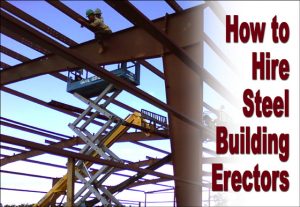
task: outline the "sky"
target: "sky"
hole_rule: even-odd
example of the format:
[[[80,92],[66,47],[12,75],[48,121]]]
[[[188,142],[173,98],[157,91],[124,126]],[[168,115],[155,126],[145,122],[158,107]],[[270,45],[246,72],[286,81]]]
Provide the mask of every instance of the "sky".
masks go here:
[[[75,119],[74,118],[8,94],[1,91],[1,116],[7,118],[52,131],[72,136],[75,134],[66,126]],[[10,3],[69,37],[79,43],[85,42],[94,38],[92,33],[47,3],[42,1],[11,1]],[[66,83],[48,75],[41,76],[8,85],[8,87],[26,94],[30,95],[47,102],[54,100],[84,108],[83,104],[72,95],[66,92]],[[235,85],[240,81],[240,77],[205,43],[204,48],[204,68],[233,93],[240,96],[240,89]],[[84,17],[87,8],[101,8],[105,21],[111,28],[115,32],[134,26],[109,6],[101,1],[64,1],[65,4]],[[239,55],[233,56],[234,47],[226,44],[224,40],[225,32],[225,26],[216,16],[210,8],[205,8],[205,17],[204,31],[226,55],[231,54],[231,58],[235,61]],[[48,191],[51,185],[51,181],[13,175],[1,174],[1,187],[27,189],[42,191]],[[147,156],[162,158],[165,154],[157,152],[128,143],[119,143],[112,146],[112,150],[118,155],[124,159],[135,161],[145,160]],[[166,103],[164,82],[148,70],[142,67],[141,82],[139,88]],[[53,168],[22,162],[6,165],[1,169],[58,177],[65,174],[65,170]],[[175,12],[163,1],[132,1],[130,2],[146,15],[150,20]],[[1,202],[5,204],[30,203],[37,202],[43,194],[6,191],[1,191]],[[208,85],[204,83],[204,101],[216,109],[220,109],[223,104],[228,114],[234,114],[236,109]],[[138,109],[146,109],[167,116],[167,113],[124,91],[118,96],[118,100]],[[43,55],[1,34],[1,44],[19,52],[32,60]],[[31,134],[6,127],[1,127],[1,133],[40,143],[45,145],[45,138],[40,136]],[[143,201],[145,195],[141,193],[133,193],[129,191],[125,191],[116,196],[120,199]],[[51,155],[41,155],[32,159],[65,165],[66,159]],[[148,194],[147,201],[173,201],[173,194]],[[170,151],[170,143],[166,141],[153,141],[144,143]],[[189,8],[201,4],[203,1],[177,1],[184,8]],[[112,105],[110,109],[124,119],[130,112]],[[13,65],[19,64],[20,62],[1,53],[1,61]],[[146,60],[163,72],[161,58]],[[163,189],[165,187],[150,185],[135,188],[148,191]],[[237,7],[221,2],[226,11],[239,12]],[[167,165],[158,170],[162,172],[172,174],[172,167]],[[118,182],[125,178],[114,175],[107,183]],[[1,150],[3,154],[12,154],[12,152]],[[212,143],[206,143],[209,148],[215,147]],[[173,186],[172,181],[162,183]],[[210,165],[203,168],[209,171]],[[208,195],[204,192],[204,200]],[[153,178],[153,176],[147,176],[144,178]],[[127,172],[130,176],[133,172]],[[16,200],[15,194],[19,195]]]

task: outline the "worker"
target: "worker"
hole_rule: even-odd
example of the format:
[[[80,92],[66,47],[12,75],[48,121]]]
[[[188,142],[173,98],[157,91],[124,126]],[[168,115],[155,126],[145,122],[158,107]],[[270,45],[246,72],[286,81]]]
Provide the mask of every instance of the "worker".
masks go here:
[[[74,72],[75,77],[75,81],[80,81],[84,78],[82,78],[83,73],[83,69],[81,69]]]
[[[207,114],[203,114],[203,121],[204,125],[208,127],[209,128],[214,128],[215,125],[213,119]]]
[[[97,39],[101,47],[100,48],[98,52],[98,53],[102,53],[104,51],[105,47],[103,40],[110,36],[110,35],[112,32],[110,28],[105,24],[100,9],[96,9],[96,14],[95,13],[93,10],[89,9],[86,12],[86,16],[88,17],[88,21],[91,27],[95,28],[95,39]],[[98,15],[101,18],[99,18],[95,15]]]
[[[95,16],[100,19],[102,14],[101,10],[98,8],[96,8],[94,12]]]

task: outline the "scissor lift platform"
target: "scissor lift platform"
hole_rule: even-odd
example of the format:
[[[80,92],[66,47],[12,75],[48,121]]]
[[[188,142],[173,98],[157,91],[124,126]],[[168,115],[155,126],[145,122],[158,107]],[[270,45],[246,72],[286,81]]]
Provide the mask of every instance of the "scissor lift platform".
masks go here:
[[[76,72],[69,72],[68,77],[67,92],[72,93],[72,94],[77,93],[86,98],[91,98],[96,96],[100,94],[110,83],[105,80],[101,78],[96,76],[88,77],[88,75],[87,74],[85,78],[83,78],[83,72],[80,73]],[[117,67],[119,68],[112,71],[110,72],[123,79],[128,81],[136,86],[140,84],[140,64],[135,62],[131,66],[127,67],[127,63],[124,63]],[[128,70],[131,68],[135,68],[134,73]],[[109,92],[112,92],[116,89],[114,88]]]

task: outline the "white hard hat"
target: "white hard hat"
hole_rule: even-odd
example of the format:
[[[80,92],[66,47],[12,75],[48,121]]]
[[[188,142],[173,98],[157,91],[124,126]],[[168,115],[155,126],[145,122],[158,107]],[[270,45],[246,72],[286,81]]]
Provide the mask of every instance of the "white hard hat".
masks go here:
[[[102,14],[101,10],[98,8],[96,8],[94,12],[96,14]]]

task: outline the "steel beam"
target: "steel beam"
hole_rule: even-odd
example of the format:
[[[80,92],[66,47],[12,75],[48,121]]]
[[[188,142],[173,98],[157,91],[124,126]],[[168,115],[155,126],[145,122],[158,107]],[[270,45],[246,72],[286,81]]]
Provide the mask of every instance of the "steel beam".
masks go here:
[[[164,73],[159,70],[148,62],[144,60],[139,60],[138,62],[161,78],[165,81],[165,78]],[[211,106],[205,102],[203,100],[203,103],[204,107],[205,107],[213,113],[218,116],[219,116],[219,111],[215,109]],[[216,49],[215,51],[218,55],[217,49],[218,49],[215,44],[213,43],[211,39],[208,39],[208,40],[212,42],[211,43],[213,47],[216,47],[215,49]],[[223,51],[218,51],[222,53],[221,56],[225,58],[228,58],[221,52]],[[208,38],[208,36],[204,34],[205,38],[204,39],[206,42],[206,37]]]
[[[88,161],[96,164],[105,165],[121,169],[133,171],[148,174],[159,177],[169,179],[174,179],[174,177],[163,173],[156,172],[152,170],[149,170],[127,165],[121,163],[103,159],[101,159],[93,157],[78,153],[70,152],[71,151],[62,150],[58,148],[46,145],[43,145],[36,143],[20,139],[5,135],[1,134],[1,138],[0,141],[2,142],[25,147],[42,151],[51,154],[64,157],[71,158]],[[185,181],[188,182],[190,181]]]
[[[43,193],[43,194],[48,192],[42,191],[30,190],[22,189],[10,188],[0,187],[0,190],[5,190],[14,191],[23,192],[38,193]]]
[[[197,33],[200,40],[198,44],[185,50],[186,55],[191,59],[197,62],[191,64],[187,64],[184,59],[174,52],[174,54],[168,54],[163,56],[163,60],[167,101],[169,105],[175,108],[194,120],[201,122],[202,120],[203,102],[203,82],[208,80],[208,76],[203,75],[201,76],[195,75],[194,70],[198,70],[198,74],[203,74],[203,40],[201,35],[203,34],[204,17],[203,16],[204,10],[202,10],[197,17],[197,24],[193,25],[193,29],[192,33]],[[183,178],[188,178],[196,182],[192,184],[183,183],[179,181],[175,181],[175,191],[177,206],[202,206],[202,142],[201,138],[206,130],[198,129],[170,114],[169,115],[169,124],[171,141],[172,159],[173,163],[174,175]],[[168,24],[170,28],[178,26],[175,22],[170,21]],[[190,38],[190,34],[186,34],[185,38]],[[199,67],[194,67],[195,63]],[[176,73],[173,72],[176,67]],[[193,67],[192,71],[190,67]]]
[[[208,35],[204,33],[203,35],[204,39],[204,40],[213,51],[226,63],[233,72],[237,72],[237,70],[233,63],[232,62],[224,53],[213,41]]]
[[[94,32],[95,30],[94,28],[90,26],[88,22],[87,22],[85,18],[84,18],[79,14],[73,10],[68,7],[64,4],[58,0],[55,1],[51,0],[47,0],[45,1],[54,7],[68,16],[80,24],[81,24],[87,28],[91,31]]]
[[[174,0],[165,0],[168,5],[176,12],[180,12],[183,11],[182,7]]]
[[[146,167],[150,165],[152,165],[158,161],[160,159],[153,158],[151,159],[145,160],[134,162],[125,161],[129,164],[128,165],[132,166],[141,167]]]
[[[21,172],[10,171],[4,170],[0,170],[0,173],[5,173],[9,174],[18,175],[30,177],[32,177],[46,179],[51,179],[51,180],[55,178],[53,177],[47,176],[43,176],[34,174],[30,174]]]
[[[148,62],[144,60],[138,60],[137,62],[144,66],[145,67],[158,76],[163,79],[164,79],[164,75],[163,72],[162,72],[155,67],[151,64]]]
[[[209,6],[219,19],[225,26],[225,19],[226,13],[222,6],[221,6],[219,2],[215,1],[210,1],[206,0],[205,3],[205,4]]]
[[[172,191],[175,189],[171,188],[167,188],[169,189],[162,189],[160,190],[148,191],[145,193],[150,194],[160,193],[168,191]]]
[[[128,188],[128,186],[132,185],[132,184],[146,175],[145,173],[140,172],[119,184],[115,186],[108,189],[112,194],[123,191],[124,190]],[[161,159],[157,161],[153,164],[147,167],[146,169],[149,170],[155,170],[162,166],[171,161],[172,154],[168,154],[168,155]],[[94,206],[98,201],[94,199],[94,200],[87,202],[87,205],[90,206]]]
[[[66,169],[66,167],[62,165],[60,165],[49,163],[39,161],[28,159],[22,160],[25,162],[36,164],[47,166],[52,167],[64,169]],[[11,156],[5,155],[2,154],[2,155],[4,158],[9,157]],[[4,148],[5,150],[6,147],[1,146],[1,148]],[[17,149],[15,150],[13,151],[20,151]]]
[[[1,33],[21,43],[27,46],[28,47],[33,49],[43,54],[48,54],[51,53],[47,50],[43,48],[37,44],[25,38],[21,35],[17,33],[13,33],[5,28],[1,26]]]
[[[30,190],[24,189],[8,188],[1,187],[0,186],[0,190],[14,191],[23,192],[38,193],[42,193],[44,194],[48,192],[43,191]],[[127,189],[130,191],[132,191],[144,193],[144,191],[137,190],[131,189]],[[90,197],[93,198],[95,197]]]
[[[37,130],[33,128],[29,128],[12,123],[10,123],[6,121],[1,120],[0,125],[1,125],[12,128],[24,131],[35,134],[49,138],[61,141],[65,140],[66,138],[59,137],[59,136],[48,133],[42,132],[44,131]],[[67,137],[70,138],[72,137]]]
[[[8,88],[4,86],[2,86],[1,89],[3,91],[11,94],[24,99],[38,104],[61,112],[76,117],[78,116],[78,114],[54,107],[48,105],[47,102],[42,101],[42,100],[36,98],[12,89]]]
[[[146,175],[146,174],[141,172],[137,174],[128,179],[114,187],[111,188],[110,191],[111,192],[113,193],[120,192],[127,188],[127,186],[131,185],[132,184]],[[172,156],[173,155],[169,154],[168,155],[161,159],[157,161],[153,164],[147,167],[146,169],[149,170],[155,170],[159,168],[167,163],[169,163],[171,160]]]
[[[138,62],[161,78],[165,81],[165,78],[164,73],[159,70],[151,64],[148,62],[144,60],[139,60]],[[215,109],[205,102],[203,102],[204,107],[205,107],[215,114],[215,115],[219,116],[219,112]],[[208,40],[211,41],[212,46],[217,48],[214,48],[217,50],[218,49],[214,43],[213,43],[211,39]],[[222,53],[223,54],[221,54],[223,58],[228,58],[221,52],[223,51],[218,51]],[[205,37],[207,36],[205,35],[204,35]],[[219,54],[218,52],[217,54]],[[208,36],[207,37],[208,39]]]
[[[80,151],[80,148],[78,147],[71,146],[66,148],[76,151]],[[46,139],[45,142],[45,144],[57,144],[60,142],[51,141]],[[81,139],[77,144],[82,144],[83,143]]]
[[[7,164],[22,160],[32,157],[40,155],[45,153],[43,151],[35,150],[30,150],[32,151],[25,152],[15,155],[5,158],[1,159],[0,167],[1,165],[1,167]],[[79,142],[80,138],[76,137],[77,138],[74,138],[62,141],[58,143],[52,144],[46,146],[56,147],[54,148],[60,149],[67,148],[75,145]]]
[[[59,156],[92,162],[96,164],[105,165],[117,168],[131,171],[138,172],[137,176],[132,177],[135,183],[135,179],[139,179],[143,177],[147,174],[171,180],[174,180],[189,184],[201,185],[201,183],[195,183],[189,179],[184,179],[176,177],[162,173],[153,171],[171,160],[171,154],[168,155],[154,164],[144,169],[133,166],[129,166],[128,164],[124,164],[117,162],[97,158],[78,153],[71,152],[54,147],[40,144],[20,139],[5,135],[1,134],[0,137],[0,141],[6,143],[38,150],[43,151],[47,153]],[[123,183],[121,187],[119,186],[115,188],[116,192],[124,188]],[[113,192],[115,191],[110,191]]]
[[[52,109],[69,115],[74,117],[78,117],[78,114],[73,112],[71,112],[67,110],[55,107],[48,104],[48,103],[36,98],[12,89],[8,88],[4,86],[1,86],[1,90],[8,93],[24,99],[32,102],[35,103],[39,104],[39,105],[47,107]],[[98,125],[100,126],[104,125],[102,123],[97,121],[93,121],[93,123]]]
[[[42,132],[35,131],[21,126],[16,125],[16,126],[12,125],[12,126],[8,123],[1,121],[1,124],[5,126],[12,127],[17,129],[26,131],[32,133],[38,134],[44,136],[49,137],[60,140],[62,142],[54,143],[50,143],[51,145],[49,146],[53,146],[59,148],[70,148],[75,145],[78,144],[83,144],[84,142],[80,139],[77,137],[73,138],[69,137],[69,139],[63,139],[59,137],[50,134],[46,134]],[[1,166],[14,162],[22,160],[39,155],[44,154],[43,152],[36,150],[30,150],[32,151],[25,152],[9,157],[1,159]],[[151,136],[146,136],[144,133],[140,132],[136,132],[134,133],[130,133],[124,134],[120,137],[120,141],[118,139],[118,142],[125,142],[124,141],[128,142],[130,141],[136,144],[134,140],[134,139],[139,140],[146,141],[153,140],[153,135]],[[143,146],[160,152],[166,152],[164,151],[156,148],[145,144],[139,143]],[[158,138],[161,139],[163,138]]]
[[[49,55],[50,53],[49,51],[45,49],[40,47],[39,45],[34,43],[23,37],[19,34],[15,33],[12,32],[3,27],[1,27],[1,33],[2,33],[11,38],[25,45],[30,48],[35,50],[43,54]],[[32,61],[26,57],[25,58],[21,56],[17,56],[15,55],[19,55],[15,53],[17,52],[11,51],[9,56],[11,56],[21,61],[21,62],[25,62]],[[67,82],[67,77],[57,72],[58,73],[51,73],[49,74],[63,81]],[[76,67],[74,68],[70,68],[68,69],[72,70],[81,69],[77,67]],[[42,58],[37,58],[37,60],[41,59]],[[1,73],[0,75],[2,76]],[[21,65],[20,63],[19,65]],[[13,55],[15,56],[12,56]]]
[[[27,159],[26,160],[22,160],[25,162],[42,165],[59,168],[64,169],[66,169],[66,166],[62,165],[58,165],[44,162]],[[30,176],[43,178],[47,179],[49,177],[45,176],[34,175],[30,174],[22,173],[13,172],[13,175],[14,174],[18,174],[26,176]],[[115,175],[123,177],[130,178],[131,176],[124,174],[118,173],[117,171],[112,174]],[[171,187],[168,185],[160,184],[156,184],[156,185],[164,187]],[[136,162],[138,163],[130,163],[133,165],[140,166],[140,162]],[[14,151],[19,151],[19,150],[15,148],[7,147]],[[4,171],[2,172],[12,173],[11,171],[5,171],[1,170],[0,172]],[[6,146],[1,145],[0,147],[4,149],[6,149]],[[149,179],[140,179],[143,181],[147,181]],[[142,164],[145,164],[146,162],[147,161],[142,161]],[[95,171],[98,169],[91,168],[92,172],[94,169]],[[148,163],[153,164],[153,162],[152,160]],[[1,156],[8,157],[10,156],[4,155]],[[20,152],[24,152],[24,150],[20,150]],[[135,191],[134,189],[129,189],[127,190],[131,190]]]
[[[13,58],[22,62],[25,62],[30,60],[30,59],[14,51],[13,51],[6,47],[2,45],[0,47],[0,52],[1,52]]]
[[[72,112],[81,113],[83,112],[83,109],[70,105],[55,101],[52,101],[48,103],[52,106]],[[142,130],[142,131],[151,133],[152,134],[161,136],[167,138],[168,136],[168,135],[167,131],[158,130],[160,131],[151,130],[147,128],[140,126],[139,126],[125,122],[124,121],[123,125],[128,126],[133,128]],[[104,120],[108,120],[108,118],[104,116],[100,115],[98,115],[97,118]],[[134,108],[130,109],[130,107],[126,105],[124,105],[125,109],[127,109],[133,112],[136,111]],[[116,101],[115,104],[118,104],[118,106],[123,107],[123,105],[119,105],[120,102]],[[147,135],[145,135],[141,137],[145,137]],[[148,139],[144,140],[147,141],[147,140]]]
[[[1,7],[11,13],[29,23],[39,29],[45,32],[51,36],[70,46],[74,46],[78,44],[73,40],[67,37],[56,30],[52,28],[35,18],[16,7],[4,0],[1,3]]]
[[[203,102],[203,106],[209,110],[211,112],[218,116],[219,116],[219,111],[214,108],[205,102]]]
[[[110,102],[122,108],[131,112],[135,112],[136,110],[136,112],[140,111],[130,106],[119,101],[115,99],[114,99]],[[109,97],[107,96],[105,96],[104,98],[106,101]]]
[[[67,169],[67,202],[66,206],[69,207],[73,207],[74,203],[74,190],[75,192],[74,186],[75,180],[76,182],[75,175],[75,160],[72,158],[68,158]]]
[[[8,174],[24,176],[36,178],[46,179],[51,180],[56,179],[58,178],[48,176],[44,176],[33,174],[24,173],[20,172],[10,171],[4,170],[0,170],[0,173],[4,173]],[[139,192],[143,192],[145,191],[141,191],[134,189],[126,189],[126,190]],[[144,184],[141,182],[146,182],[149,180],[143,180],[145,181],[141,181],[140,185]],[[81,183],[80,181],[76,181],[76,183]],[[160,185],[158,184],[153,182],[153,184],[155,184]],[[166,187],[171,187],[169,186],[163,186]],[[131,177],[129,176],[128,176],[126,177]],[[111,187],[109,186],[108,186],[106,187]],[[161,180],[163,180],[162,178]]]
[[[10,122],[14,124],[20,125],[24,127],[30,128],[36,130],[41,131],[45,133],[52,134],[50,135],[54,135],[56,136],[55,139],[59,140],[64,139],[68,139],[72,137],[70,136],[56,132],[55,132],[48,130],[38,127],[37,127],[30,125],[10,119],[4,117],[0,117],[1,122],[2,120]],[[59,138],[60,137],[62,138]]]
[[[52,100],[51,101],[47,103],[51,106],[52,106],[62,109],[72,112],[74,112],[80,114],[84,111],[84,109],[77,107],[67,104]],[[108,118],[106,116],[98,114],[96,118],[98,118],[102,120],[106,120],[107,122]],[[92,114],[91,112],[86,115],[90,116],[92,115]]]
[[[5,70],[11,67],[10,65],[1,61],[0,62],[0,68],[1,68]]]
[[[144,141],[151,141],[164,140],[168,140],[169,138],[170,137],[166,137],[153,134],[150,134],[150,136],[145,135],[145,133],[143,132],[131,132],[123,135],[117,140],[117,144],[119,142],[127,142]]]
[[[189,70],[187,70],[185,65],[173,55],[168,55],[163,58],[165,71],[164,73],[166,77],[166,83],[167,103],[186,114],[187,116],[191,117],[195,120],[202,121],[202,116],[203,99],[202,95],[203,91],[202,80],[196,76]],[[195,180],[201,181],[202,161],[202,150],[201,131],[197,129],[177,118],[170,114],[170,132],[172,153],[174,153],[173,160],[174,175],[184,178],[189,178]],[[177,205],[180,206],[202,206],[202,197],[201,186],[187,184],[175,181],[175,189]],[[197,51],[202,48],[196,48],[193,50],[189,50],[190,54],[202,56],[201,52]],[[171,69],[175,67],[177,68],[177,73],[173,73]]]
[[[138,141],[132,141],[132,143],[136,144],[149,149],[157,151],[164,154],[168,154],[171,153],[164,150],[158,148],[148,145],[145,144]]]
[[[159,178],[157,179],[155,179],[143,181],[138,181],[128,186],[128,188],[131,188],[143,185],[154,184],[161,182],[169,181],[170,180]]]
[[[16,152],[26,152],[26,150],[18,149],[19,148],[10,147],[2,145],[0,145],[0,148],[11,151]]]

